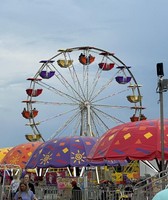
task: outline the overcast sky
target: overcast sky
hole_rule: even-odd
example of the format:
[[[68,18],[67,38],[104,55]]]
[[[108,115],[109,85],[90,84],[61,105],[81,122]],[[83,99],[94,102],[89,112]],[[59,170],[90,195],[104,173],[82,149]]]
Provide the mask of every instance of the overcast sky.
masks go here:
[[[22,100],[26,100],[25,91],[28,85],[26,79],[35,74],[39,67],[39,61],[43,59],[47,59],[55,55],[58,49],[80,46],[92,46],[112,52],[125,63],[132,67],[132,71],[138,83],[143,85],[141,92],[143,96],[143,104],[146,109],[144,112],[148,119],[154,119],[159,118],[159,103],[158,105],[159,96],[156,92],[157,82],[156,67],[156,63],[163,62],[164,66],[164,78],[168,78],[168,11],[167,13],[168,4],[167,0],[66,0],[0,0],[0,67],[1,71],[0,76],[0,134],[1,138],[0,143],[0,147],[10,147],[27,142],[24,135],[30,132],[25,125],[25,121],[21,115],[23,107]],[[168,108],[167,99],[168,93],[164,93],[164,107],[165,109],[164,116],[168,117]]]

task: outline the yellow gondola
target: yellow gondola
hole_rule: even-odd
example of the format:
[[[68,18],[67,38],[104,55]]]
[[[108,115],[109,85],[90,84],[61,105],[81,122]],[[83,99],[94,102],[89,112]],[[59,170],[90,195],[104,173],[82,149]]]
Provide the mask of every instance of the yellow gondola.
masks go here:
[[[73,64],[73,60],[69,60],[59,59],[61,60],[57,60],[58,65],[63,68],[67,68],[71,66]]]
[[[25,134],[26,139],[31,142],[39,141],[41,138],[41,134],[27,134],[26,136]]]
[[[132,103],[136,103],[141,101],[142,100],[142,96],[132,95],[128,95],[130,96],[127,96],[128,101]]]

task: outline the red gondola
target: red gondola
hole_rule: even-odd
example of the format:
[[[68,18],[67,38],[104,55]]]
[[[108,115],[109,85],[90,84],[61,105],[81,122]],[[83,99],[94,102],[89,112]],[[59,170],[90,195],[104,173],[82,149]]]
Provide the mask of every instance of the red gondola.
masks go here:
[[[140,117],[136,116],[135,117],[135,113],[132,117],[130,117],[131,122],[133,122],[145,120],[148,119],[144,116],[146,115],[141,114]]]
[[[90,54],[88,57],[81,53],[79,57],[79,60],[81,64],[85,65],[92,64],[90,63],[94,62],[95,58],[96,57],[94,57]]]
[[[140,119],[141,120],[146,120],[148,118],[143,114],[141,114]]]
[[[139,121],[139,117],[137,116],[135,116],[135,114],[131,117],[130,118],[131,122]]]
[[[29,96],[35,97],[39,96],[42,92],[42,89],[35,89],[37,90],[33,89],[27,89],[26,92]]]
[[[101,68],[101,69],[106,71],[110,70],[114,67],[115,63],[99,63],[98,66],[99,64],[99,68]]]
[[[24,107],[23,113],[22,111],[22,116],[27,119],[34,118],[38,115],[38,110],[35,109],[35,108],[31,111],[27,111]]]

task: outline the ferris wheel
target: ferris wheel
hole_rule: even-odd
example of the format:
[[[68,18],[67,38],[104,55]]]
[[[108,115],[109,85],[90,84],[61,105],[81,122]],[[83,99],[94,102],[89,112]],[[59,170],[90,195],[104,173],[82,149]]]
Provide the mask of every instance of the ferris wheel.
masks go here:
[[[25,136],[30,141],[35,141],[41,139],[45,141],[44,137],[50,139],[62,135],[100,136],[109,129],[119,124],[127,122],[131,119],[131,121],[136,121],[145,120],[146,118],[142,113],[143,108],[142,103],[142,96],[140,92],[140,87],[131,71],[131,67],[126,65],[112,53],[98,48],[86,46],[88,47],[78,47],[58,50],[57,54],[49,59],[40,61],[40,66],[37,73],[27,79],[30,83],[29,87],[26,89],[27,99],[22,101],[25,105],[22,114],[28,121],[26,125],[31,127],[32,133]]]

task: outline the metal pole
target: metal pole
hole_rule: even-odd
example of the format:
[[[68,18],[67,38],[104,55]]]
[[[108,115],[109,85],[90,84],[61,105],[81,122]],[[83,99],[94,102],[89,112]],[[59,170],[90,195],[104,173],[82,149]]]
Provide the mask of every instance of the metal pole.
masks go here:
[[[164,118],[163,101],[163,92],[166,92],[168,89],[168,79],[163,79],[164,73],[163,67],[163,63],[157,63],[157,75],[159,78],[157,90],[159,92],[160,98],[160,132],[161,148],[161,165],[160,167],[162,179],[162,189],[166,188],[165,187],[165,182],[164,177],[165,175],[163,171],[165,170],[165,156],[164,152],[165,154],[164,141]]]
[[[162,167],[161,168],[163,172],[164,169],[164,118],[163,103],[163,93],[161,90],[160,95],[160,121],[161,135],[161,155]]]
[[[5,199],[4,198],[5,192],[5,185],[6,171],[6,166],[4,167],[3,176],[3,180],[2,187],[1,196],[1,200]]]
[[[159,81],[159,85],[160,89],[159,87],[160,101],[160,123],[161,139],[161,171],[164,171],[165,170],[164,159],[165,161],[164,154],[164,117],[163,102],[163,92],[162,79],[160,79]],[[165,182],[163,177],[162,184],[162,189],[166,188],[165,187]],[[161,175],[164,176],[164,174]]]

